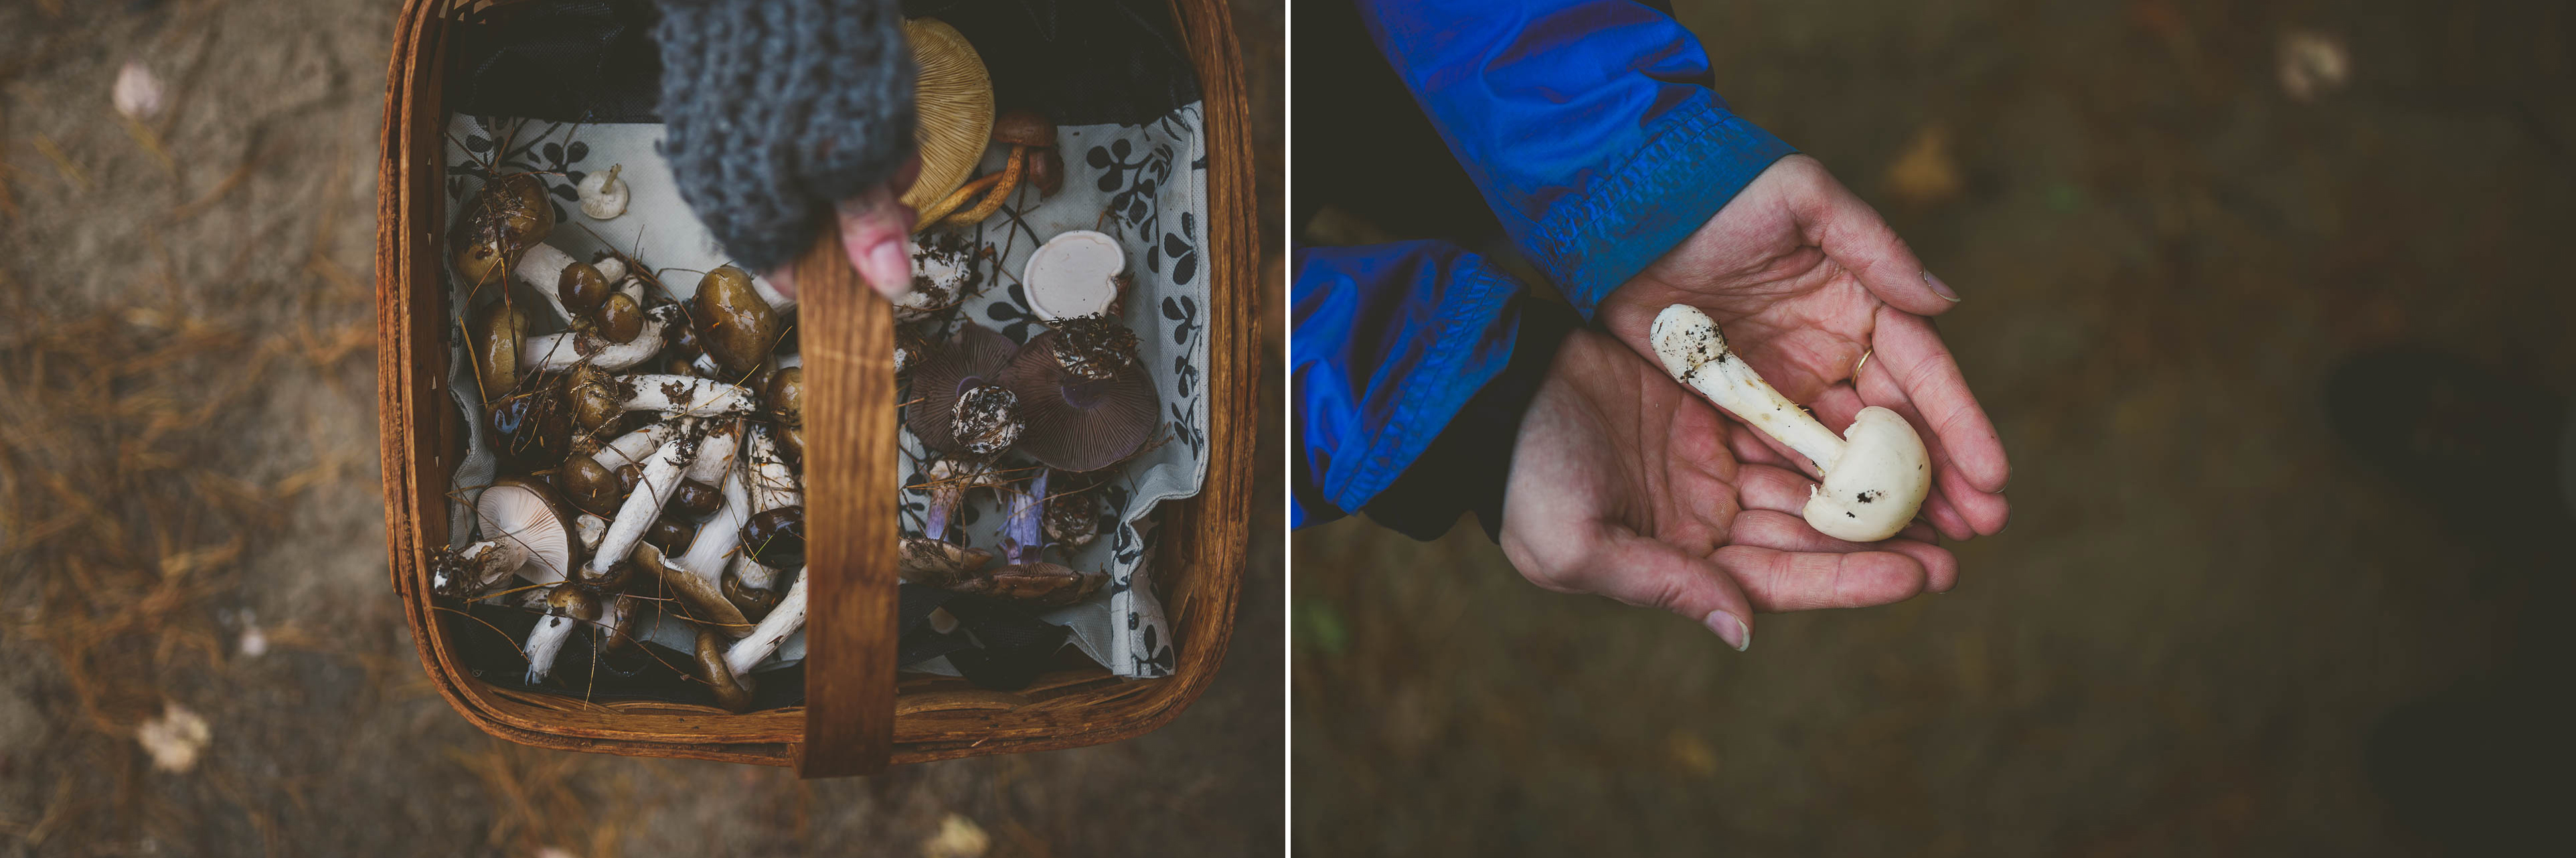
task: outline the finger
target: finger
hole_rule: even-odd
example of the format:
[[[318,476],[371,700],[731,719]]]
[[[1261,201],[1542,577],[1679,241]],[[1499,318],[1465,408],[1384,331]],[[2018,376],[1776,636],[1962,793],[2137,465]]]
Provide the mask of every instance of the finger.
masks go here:
[[[1748,465],[1764,465],[1788,470],[1797,473],[1807,473],[1811,466],[1805,459],[1760,431],[1736,422],[1729,416],[1728,449],[1740,463]]]
[[[1979,534],[1972,521],[1962,513],[1951,499],[1935,491],[1928,494],[1918,512],[1918,517],[1938,530],[1943,538],[1953,541],[1968,541]]]
[[[1930,275],[1912,251],[1875,210],[1819,166],[1815,165],[1814,190],[1805,196],[1812,202],[1799,209],[1800,225],[1810,240],[1839,266],[1852,272],[1865,288],[1882,301],[1912,313],[1931,316],[1946,311],[1957,303],[1957,296],[1941,294],[1949,288]]]
[[[1949,538],[1964,540],[1974,535],[1990,535],[2000,532],[2009,519],[2009,502],[2002,494],[1979,490],[1969,485],[1944,445],[1939,443],[1915,405],[1905,400],[1891,375],[1864,370],[1864,384],[1870,396],[1908,421],[1922,436],[1936,439],[1926,445],[1934,478],[1933,492],[1926,498],[1925,511],[1935,514]]]
[[[1934,561],[1956,566],[1948,551],[1927,541],[1893,538],[1874,543],[1859,543],[1843,540],[1821,533],[1796,514],[1767,510],[1744,512],[1737,517],[1729,534],[1729,543],[1793,552],[1818,553],[1851,553],[1871,551],[1890,551],[1911,557],[1929,567]]]
[[[1773,612],[1874,606],[1903,601],[1924,591],[1926,570],[1913,558],[1894,552],[1876,551],[1845,554],[1792,552],[1739,544],[1719,549],[1713,558],[1716,565],[1734,578],[1757,609]]]
[[[1767,510],[1795,514],[1801,513],[1811,494],[1816,481],[1804,474],[1781,467],[1765,465],[1744,465],[1739,468],[1735,483],[1743,510]]]
[[[836,206],[841,240],[846,254],[859,275],[878,293],[890,299],[898,298],[910,290],[912,281],[909,254],[909,234],[915,218],[914,210],[900,202],[891,186],[880,185]]]
[[[1885,372],[1916,410],[1949,460],[1973,488],[1986,492],[2002,492],[2009,478],[2009,464],[1998,435],[1930,321],[1919,316],[1883,310],[1877,314],[1871,364],[1863,369],[1864,376]]]
[[[1694,556],[1664,542],[1628,534],[1613,537],[1606,549],[1595,553],[1586,567],[1568,578],[1583,589],[1633,605],[1665,609],[1698,622],[1739,651],[1750,648],[1752,603],[1734,580],[1705,558]]]

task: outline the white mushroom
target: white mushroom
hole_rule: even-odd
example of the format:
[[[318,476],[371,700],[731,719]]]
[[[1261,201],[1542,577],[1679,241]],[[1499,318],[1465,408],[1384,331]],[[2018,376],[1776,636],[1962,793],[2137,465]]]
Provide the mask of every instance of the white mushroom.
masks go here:
[[[520,573],[539,584],[561,582],[574,561],[574,544],[561,511],[548,490],[535,483],[507,477],[485,488],[476,499],[476,516],[484,540],[435,559],[432,565],[433,588],[439,593],[472,598],[505,580],[512,573]]]
[[[721,425],[710,431],[702,443],[698,455],[685,475],[688,480],[711,486],[718,485],[731,470],[740,441],[740,422],[729,422]]]
[[[705,581],[711,586],[720,585],[723,571],[740,543],[740,527],[751,513],[746,491],[739,472],[727,472],[719,486],[724,501],[716,513],[701,526],[687,550],[682,556],[667,561],[668,565]]]
[[[629,203],[629,187],[618,177],[623,165],[614,165],[606,171],[590,173],[577,185],[580,207],[585,216],[598,220],[614,219],[624,213]]]
[[[532,629],[523,649],[530,663],[524,678],[528,684],[534,685],[543,681],[565,645],[580,626],[598,620],[601,614],[601,606],[598,599],[588,588],[571,584],[560,584],[548,594],[546,612]]]
[[[768,613],[749,634],[726,651],[725,661],[737,678],[748,679],[751,669],[772,655],[788,636],[801,629],[804,624],[807,606],[807,576],[801,569],[798,577],[777,606]]]
[[[755,292],[776,311],[784,313],[793,309],[798,305],[796,299],[781,292],[772,284],[755,273],[750,279]]]
[[[613,567],[626,560],[649,526],[660,514],[683,474],[697,454],[698,439],[685,435],[669,441],[646,460],[636,488],[627,495],[587,567],[592,580],[611,579]]]
[[[1929,490],[1930,478],[1926,449],[1910,424],[1892,410],[1876,406],[1863,408],[1840,438],[1758,376],[1739,356],[1729,350],[1717,324],[1699,309],[1677,304],[1660,312],[1651,328],[1651,340],[1668,373],[1727,411],[1811,460],[1824,478],[1803,510],[1805,521],[1826,535],[1854,542],[1872,542],[1892,537],[1912,520]]]
[[[1125,253],[1114,238],[1096,231],[1076,230],[1059,234],[1032,252],[1026,263],[1022,280],[1023,290],[1033,313],[1047,322],[1076,317],[1110,313],[1116,305],[1125,284]]]

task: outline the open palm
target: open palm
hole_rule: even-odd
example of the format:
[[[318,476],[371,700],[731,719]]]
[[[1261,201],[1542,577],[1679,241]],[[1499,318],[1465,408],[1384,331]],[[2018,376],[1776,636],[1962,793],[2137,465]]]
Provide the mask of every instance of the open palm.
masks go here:
[[[1809,157],[1792,155],[1775,163],[1689,238],[1603,300],[1595,317],[1649,361],[1653,355],[1649,332],[1655,314],[1675,303],[1700,307],[1720,323],[1728,342],[1761,376],[1839,433],[1865,405],[1888,407],[1913,423],[1933,461],[1935,489],[1923,506],[1923,516],[1949,539],[1995,534],[2007,523],[2009,507],[2002,494],[2009,470],[1999,438],[1928,319],[1955,304],[1880,216]],[[1805,458],[1739,424],[1728,433],[1728,447],[1742,460],[1814,472]]]
[[[1920,524],[1891,540],[1864,546],[1824,537],[1801,520],[1809,479],[1773,465],[1743,464],[1727,450],[1731,424],[1714,408],[1610,336],[1579,329],[1568,336],[1523,418],[1505,497],[1501,547],[1526,578],[1551,591],[1601,594],[1627,603],[1671,610],[1701,622],[1739,650],[1749,645],[1753,612],[1868,606],[1904,600],[1926,589],[1947,590],[1957,578],[1956,560]]]

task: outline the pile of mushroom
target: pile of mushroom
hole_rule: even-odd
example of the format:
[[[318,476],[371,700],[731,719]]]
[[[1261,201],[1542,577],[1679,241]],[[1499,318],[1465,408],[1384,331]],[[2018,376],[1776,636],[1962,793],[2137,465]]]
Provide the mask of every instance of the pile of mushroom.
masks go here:
[[[491,182],[469,206],[452,235],[461,239],[454,261],[475,302],[464,327],[485,412],[486,438],[501,475],[474,497],[478,540],[433,559],[431,584],[439,595],[526,607],[543,613],[523,644],[528,684],[547,683],[562,651],[583,640],[603,654],[636,647],[652,603],[663,616],[691,624],[724,653],[696,661],[697,674],[729,709],[748,705],[752,682],[727,665],[755,663],[801,625],[802,610],[780,611],[801,585],[801,488],[794,464],[802,450],[801,375],[791,335],[794,306],[757,278],[730,266],[706,273],[686,300],[675,300],[645,266],[617,254],[583,261],[548,243],[552,218],[528,215],[546,206],[525,193],[535,182],[509,175]]]
[[[521,645],[527,684],[579,684],[554,668],[569,647],[632,654],[652,628],[664,642],[685,622],[689,671],[730,711],[751,706],[755,668],[773,660],[806,621],[803,378],[794,334],[796,305],[759,277],[729,266],[705,272],[683,297],[634,257],[606,252],[583,260],[548,241],[556,225],[544,184],[530,173],[495,177],[467,204],[450,234],[451,264],[469,294],[460,319],[483,409],[481,436],[498,476],[469,494],[478,526],[469,541],[432,559],[431,584],[438,596],[522,608],[540,613]],[[910,23],[919,80],[921,173],[905,200],[921,211],[912,293],[898,299],[897,372],[907,382],[905,428],[936,456],[926,464],[933,500],[921,533],[901,545],[905,578],[919,584],[1042,605],[1068,605],[1100,592],[1108,574],[1071,568],[1066,553],[1095,542],[1102,510],[1093,493],[1106,470],[1139,453],[1160,429],[1158,394],[1119,303],[1128,282],[1122,246],[1096,231],[1064,232],[1033,252],[1020,279],[1031,308],[1049,327],[1023,344],[959,316],[963,299],[992,281],[993,250],[951,229],[991,217],[1023,186],[1050,197],[1065,179],[1054,126],[1033,112],[993,114],[991,85],[979,58],[952,27],[925,18]],[[997,545],[975,546],[955,521],[968,492],[991,491],[1009,511]],[[598,220],[622,215],[631,194],[616,168],[589,176],[579,191],[584,214]],[[989,144],[1007,147],[999,171],[972,177]]]

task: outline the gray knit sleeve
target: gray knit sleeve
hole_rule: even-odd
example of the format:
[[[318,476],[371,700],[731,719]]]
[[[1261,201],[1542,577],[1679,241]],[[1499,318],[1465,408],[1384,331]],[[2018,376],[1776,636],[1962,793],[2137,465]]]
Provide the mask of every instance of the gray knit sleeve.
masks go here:
[[[810,245],[834,203],[888,179],[914,148],[914,65],[904,36],[900,6],[892,0],[662,0],[663,19],[657,32],[663,63],[661,113],[667,126],[663,149],[684,199],[740,265],[759,272],[790,262]]]

